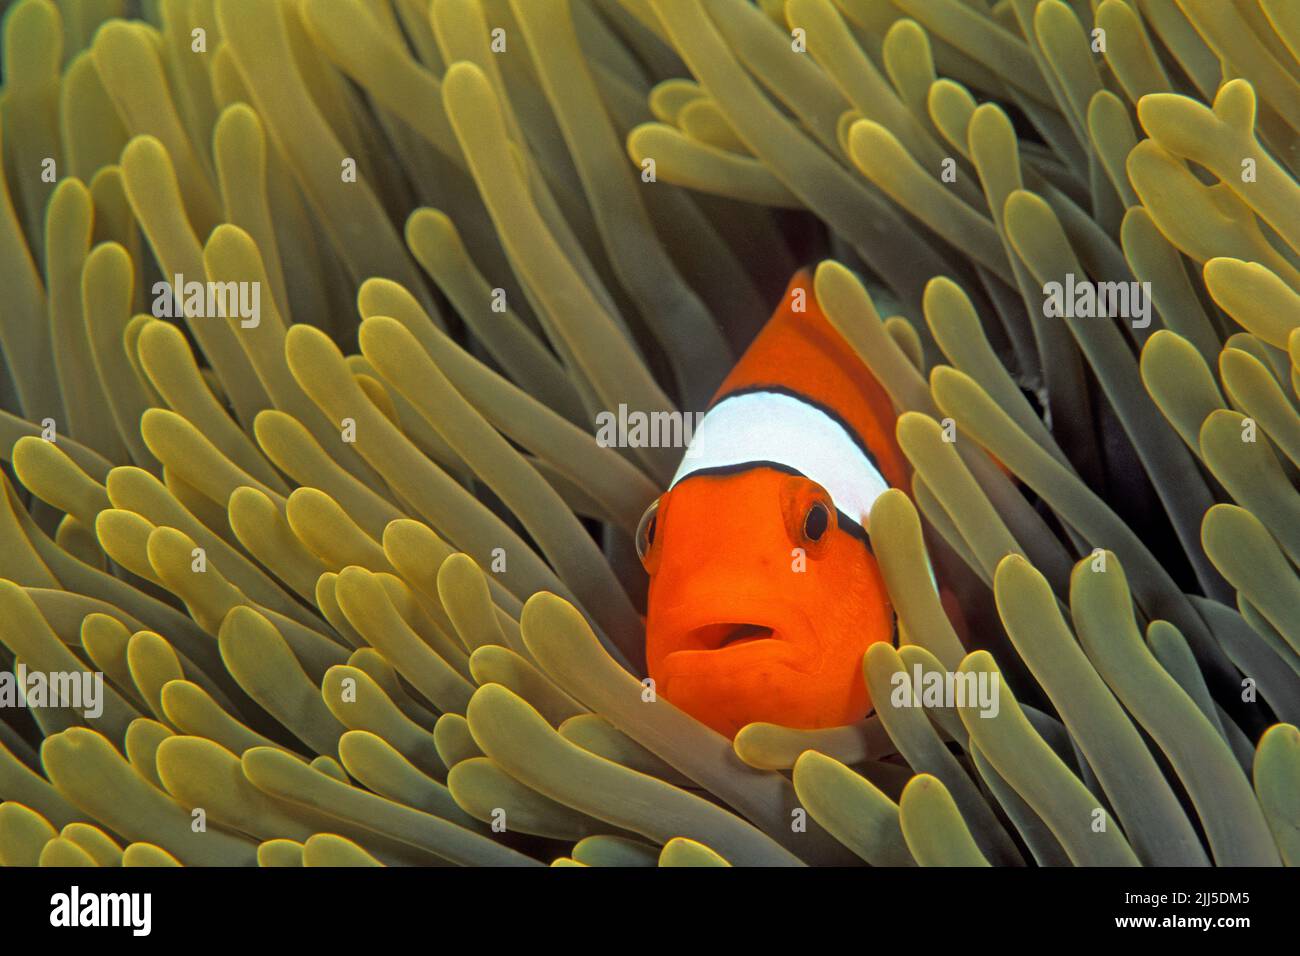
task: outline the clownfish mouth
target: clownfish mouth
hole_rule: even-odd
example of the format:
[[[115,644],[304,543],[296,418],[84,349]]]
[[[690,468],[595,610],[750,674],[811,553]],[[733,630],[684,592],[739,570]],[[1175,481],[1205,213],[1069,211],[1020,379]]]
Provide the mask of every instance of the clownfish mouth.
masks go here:
[[[743,601],[733,597],[730,609],[699,608],[698,604],[687,602],[653,611],[648,623],[662,664],[674,671],[702,666],[747,668],[777,661],[795,670],[808,672],[819,666],[823,651],[816,630],[802,609],[785,604],[778,598],[767,596],[760,600]]]
[[[764,660],[772,661],[779,659],[799,670],[806,670],[820,658],[810,635],[802,635],[797,628],[793,630],[749,622],[717,622],[683,629],[673,648],[664,659],[674,661],[676,666],[688,666],[687,661],[726,658],[733,667]]]
[[[716,650],[761,640],[777,639],[778,635],[771,627],[748,623],[718,623],[694,629],[690,634],[690,644],[705,650]]]

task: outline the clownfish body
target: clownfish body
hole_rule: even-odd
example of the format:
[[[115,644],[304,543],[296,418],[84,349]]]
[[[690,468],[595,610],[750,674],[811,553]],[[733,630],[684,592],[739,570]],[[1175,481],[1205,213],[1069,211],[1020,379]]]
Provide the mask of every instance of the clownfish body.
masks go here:
[[[636,542],[650,579],[647,621],[647,664],[659,694],[728,738],[749,722],[764,721],[803,729],[842,725],[862,718],[871,706],[860,668],[868,645],[894,637],[893,613],[866,528],[872,502],[889,487],[909,489],[909,468],[894,438],[895,410],[883,389],[818,308],[806,269],[793,278],[779,307],[718,390],[697,429],[668,491],[646,510]]]

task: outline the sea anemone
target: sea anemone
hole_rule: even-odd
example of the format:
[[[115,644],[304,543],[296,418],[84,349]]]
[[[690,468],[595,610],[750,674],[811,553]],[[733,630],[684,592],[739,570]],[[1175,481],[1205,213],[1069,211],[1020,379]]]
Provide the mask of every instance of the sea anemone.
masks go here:
[[[31,693],[0,711],[0,862],[9,865],[1119,865],[1300,864],[1300,167],[1300,7],[1288,0],[17,0],[4,15],[0,193],[0,458],[0,666],[14,674],[104,675],[99,713]],[[862,666],[876,709],[859,725],[813,730],[752,723],[728,741],[656,695],[644,672],[644,576],[631,541],[641,513],[671,477],[680,448],[605,446],[592,431],[601,410],[701,410],[799,266],[811,261],[818,304],[893,399],[913,486],[884,494],[870,513],[873,544],[898,618],[899,646],[873,645]],[[901,674],[1002,680],[1000,708],[891,702]],[[1078,280],[1150,289],[1145,315],[1053,314],[1046,290]],[[220,318],[155,290],[176,278],[260,290],[260,314]],[[930,584],[930,557],[971,626],[959,637]]]

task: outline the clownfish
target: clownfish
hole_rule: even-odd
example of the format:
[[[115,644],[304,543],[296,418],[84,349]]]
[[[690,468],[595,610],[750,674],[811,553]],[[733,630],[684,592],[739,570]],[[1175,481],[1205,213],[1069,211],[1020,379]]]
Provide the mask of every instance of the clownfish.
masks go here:
[[[850,724],[866,716],[871,706],[862,673],[863,654],[871,643],[894,640],[894,614],[872,547],[868,528],[871,505],[888,488],[910,489],[910,470],[893,434],[897,415],[887,394],[817,306],[808,269],[794,275],[779,306],[719,388],[696,429],[668,490],[647,508],[636,535],[637,551],[650,577],[647,611],[647,665],[658,694],[720,733],[732,738],[746,724],[760,720],[800,729]]]

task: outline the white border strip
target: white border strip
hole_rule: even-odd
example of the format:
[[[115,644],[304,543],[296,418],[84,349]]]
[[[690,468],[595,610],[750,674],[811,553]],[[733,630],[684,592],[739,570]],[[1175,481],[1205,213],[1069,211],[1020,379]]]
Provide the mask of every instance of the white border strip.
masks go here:
[[[872,503],[890,486],[844,426],[816,406],[790,395],[767,391],[739,393],[723,399],[707,413],[697,428],[670,487],[699,471],[769,461],[794,469],[824,487],[838,509],[866,525]]]

